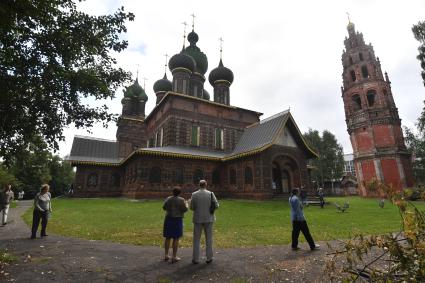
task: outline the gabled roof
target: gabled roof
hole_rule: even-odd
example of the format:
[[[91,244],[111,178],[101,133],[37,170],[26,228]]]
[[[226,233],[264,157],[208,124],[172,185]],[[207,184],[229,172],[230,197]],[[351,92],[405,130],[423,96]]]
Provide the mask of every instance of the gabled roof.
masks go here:
[[[244,131],[233,151],[229,152],[216,151],[191,147],[169,146],[150,148],[140,148],[135,151],[124,159],[118,157],[118,143],[114,141],[77,136],[75,137],[70,157],[67,159],[75,164],[95,164],[102,165],[107,162],[111,166],[117,166],[125,162],[135,154],[157,156],[196,159],[218,161],[225,161],[239,158],[261,152],[275,144],[286,128],[290,130],[298,145],[303,148],[308,157],[313,158],[318,155],[308,146],[291,115],[288,110],[272,116],[248,127]]]
[[[80,164],[87,164],[92,165],[96,164],[101,165],[106,165],[119,164],[122,159],[118,158],[118,142],[110,140],[96,138],[83,136],[75,136],[74,138],[70,156],[66,159],[72,163],[77,162]]]

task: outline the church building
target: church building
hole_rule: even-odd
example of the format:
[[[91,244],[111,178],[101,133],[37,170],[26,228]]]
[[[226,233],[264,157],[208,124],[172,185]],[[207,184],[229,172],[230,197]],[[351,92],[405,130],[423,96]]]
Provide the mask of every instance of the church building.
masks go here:
[[[208,188],[221,197],[264,199],[283,194],[288,194],[292,188],[303,187],[312,191],[307,164],[309,159],[317,157],[316,153],[306,143],[289,110],[283,111],[265,119],[260,119],[262,113],[231,105],[231,85],[234,79],[233,72],[225,66],[221,58],[216,68],[209,71],[208,80],[213,88],[212,98],[204,88],[208,66],[207,57],[197,45],[199,35],[192,29],[187,38],[189,45],[170,58],[168,65],[173,78],[169,81],[166,74],[152,86],[156,96],[156,105],[148,115],[145,114],[145,106],[148,96],[137,80],[124,90],[124,97],[122,101],[122,112],[117,125],[116,141],[75,135],[69,159],[72,165],[76,167],[75,195],[85,197],[112,196],[123,196],[133,198],[155,198],[168,196],[174,186],[180,186],[186,196],[197,189],[199,180],[204,178],[208,183]]]
[[[343,86],[341,90],[344,104],[347,128],[353,149],[355,169],[359,184],[360,194],[364,196],[374,194],[366,190],[366,183],[374,179],[399,189],[413,186],[413,176],[410,155],[406,148],[397,107],[395,103],[388,74],[383,75],[379,58],[375,56],[372,44],[365,44],[363,34],[355,31],[355,25],[350,22],[347,27],[349,36],[344,40],[345,48],[342,55],[343,75]]]

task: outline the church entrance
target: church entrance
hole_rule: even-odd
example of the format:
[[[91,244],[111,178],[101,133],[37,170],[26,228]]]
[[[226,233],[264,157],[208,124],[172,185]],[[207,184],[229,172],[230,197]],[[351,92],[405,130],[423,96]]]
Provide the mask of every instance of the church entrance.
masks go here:
[[[275,157],[272,163],[272,189],[275,194],[285,194],[290,193],[293,188],[301,186],[300,173],[299,167],[295,161],[291,158],[287,156],[282,156]]]

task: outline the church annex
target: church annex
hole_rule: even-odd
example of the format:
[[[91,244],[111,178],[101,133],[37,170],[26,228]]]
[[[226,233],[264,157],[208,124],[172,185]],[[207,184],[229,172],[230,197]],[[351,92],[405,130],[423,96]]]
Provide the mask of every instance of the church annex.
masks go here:
[[[155,83],[153,88],[156,95],[156,105],[149,115],[145,116],[145,106],[148,96],[137,80],[125,90],[122,102],[122,114],[119,118],[116,141],[75,135],[69,159],[72,165],[76,167],[75,195],[84,197],[113,196],[122,196],[134,198],[155,198],[168,196],[172,187],[178,185],[186,195],[196,190],[200,179],[207,179],[208,188],[221,197],[264,199],[281,194],[289,193],[292,188],[304,186],[312,190],[306,161],[317,156],[308,146],[289,111],[284,111],[266,119],[260,120],[262,113],[230,105],[230,87],[234,79],[233,72],[223,64],[221,58],[217,67],[209,73],[208,79],[214,90],[212,98],[204,88],[208,66],[207,56],[197,47],[198,36],[193,29],[186,37],[190,44],[169,60],[168,66],[172,74],[172,81],[168,80],[166,75]]]

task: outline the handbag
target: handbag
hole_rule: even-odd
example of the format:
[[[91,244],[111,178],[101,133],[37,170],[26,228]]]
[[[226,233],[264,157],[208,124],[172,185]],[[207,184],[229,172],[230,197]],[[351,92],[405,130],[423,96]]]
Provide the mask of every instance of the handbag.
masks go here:
[[[211,198],[209,212],[210,210],[210,214],[214,214],[214,213],[216,209],[216,205],[213,199],[213,194],[211,191]]]

